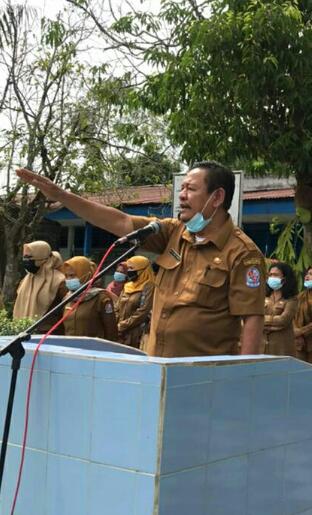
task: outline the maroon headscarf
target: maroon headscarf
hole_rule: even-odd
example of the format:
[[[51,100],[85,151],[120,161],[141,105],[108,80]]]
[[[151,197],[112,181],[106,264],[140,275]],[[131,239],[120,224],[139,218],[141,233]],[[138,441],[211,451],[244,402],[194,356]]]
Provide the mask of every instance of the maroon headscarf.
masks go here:
[[[123,289],[124,285],[126,281],[122,282],[118,282],[114,280],[110,282],[106,288],[107,291],[112,292],[112,293],[119,297]],[[117,268],[121,269],[117,271],[119,271],[125,274],[127,274],[128,269],[125,261],[118,264]]]

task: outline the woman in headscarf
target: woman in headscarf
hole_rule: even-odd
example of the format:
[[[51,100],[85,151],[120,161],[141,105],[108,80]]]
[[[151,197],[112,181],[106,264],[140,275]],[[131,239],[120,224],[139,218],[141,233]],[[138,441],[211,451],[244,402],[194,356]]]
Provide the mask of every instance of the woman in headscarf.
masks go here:
[[[304,282],[304,291],[301,292],[298,297],[298,306],[294,322],[295,343],[296,349],[296,357],[312,364],[312,266],[310,266],[305,275]]]
[[[128,279],[120,296],[117,303],[117,314],[118,328],[120,341],[124,344],[138,348],[140,347],[141,339],[148,330],[153,298],[154,284],[154,274],[149,261],[145,256],[135,256],[127,260],[128,273],[127,273]]]
[[[113,282],[112,280],[108,285],[106,289],[110,292],[112,293],[118,298],[120,295],[122,291],[127,280],[127,266],[126,262],[122,262],[117,265],[113,278]]]
[[[83,299],[81,303],[76,310],[72,312],[64,322],[66,336],[81,336],[96,337],[118,342],[118,336],[117,325],[113,305],[112,297],[106,290],[98,287],[92,286]],[[68,295],[90,280],[96,269],[95,263],[83,256],[76,256],[66,261],[63,266],[66,279],[66,285],[70,292]],[[76,298],[65,306],[64,313],[66,313],[78,299]]]
[[[41,317],[58,304],[63,299],[67,292],[64,275],[59,269],[62,263],[59,252],[52,252],[50,245],[44,241],[35,241],[23,245],[23,264],[26,271],[26,275],[22,280],[18,288],[13,313],[13,318],[17,319],[27,317],[37,319]],[[37,332],[43,333],[49,330],[57,321],[60,317],[61,313],[57,313],[50,317],[37,328]],[[60,326],[54,334],[62,334],[64,329]]]

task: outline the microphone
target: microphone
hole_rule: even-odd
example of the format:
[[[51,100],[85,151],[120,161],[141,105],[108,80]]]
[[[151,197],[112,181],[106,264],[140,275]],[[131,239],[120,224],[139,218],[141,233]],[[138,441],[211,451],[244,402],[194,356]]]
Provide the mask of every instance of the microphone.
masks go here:
[[[161,229],[161,225],[159,222],[153,221],[144,227],[134,231],[120,238],[115,241],[115,246],[118,246],[123,244],[127,242],[139,243],[143,241],[150,235],[159,233]]]

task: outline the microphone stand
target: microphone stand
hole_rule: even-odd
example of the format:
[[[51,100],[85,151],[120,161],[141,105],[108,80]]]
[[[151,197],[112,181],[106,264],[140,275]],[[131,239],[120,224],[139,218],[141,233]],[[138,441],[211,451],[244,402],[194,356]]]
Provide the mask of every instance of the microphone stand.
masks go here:
[[[10,427],[12,414],[17,377],[18,371],[20,367],[21,361],[25,354],[25,350],[22,344],[22,342],[29,340],[35,329],[52,315],[61,310],[60,309],[80,295],[88,286],[92,279],[84,284],[56,306],[48,312],[23,332],[18,335],[7,345],[0,350],[0,357],[10,353],[12,360],[11,367],[12,371],[10,387],[2,441],[0,459],[0,494],[1,492],[1,488],[3,476],[6,454]],[[131,240],[134,245],[110,264],[99,272],[93,279],[93,283],[102,277],[109,270],[117,265],[138,248],[141,243],[141,239],[137,238]],[[118,240],[116,241],[117,245],[119,245]]]

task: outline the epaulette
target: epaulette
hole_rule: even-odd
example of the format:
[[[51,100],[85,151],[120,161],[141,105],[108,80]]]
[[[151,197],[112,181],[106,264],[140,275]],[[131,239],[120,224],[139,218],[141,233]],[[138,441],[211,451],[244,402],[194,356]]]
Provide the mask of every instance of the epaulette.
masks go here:
[[[260,251],[257,246],[250,237],[245,234],[240,228],[236,227],[234,230],[234,232],[235,236],[239,238],[244,244],[248,250],[253,251]]]

